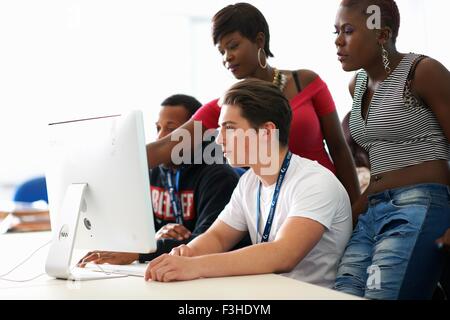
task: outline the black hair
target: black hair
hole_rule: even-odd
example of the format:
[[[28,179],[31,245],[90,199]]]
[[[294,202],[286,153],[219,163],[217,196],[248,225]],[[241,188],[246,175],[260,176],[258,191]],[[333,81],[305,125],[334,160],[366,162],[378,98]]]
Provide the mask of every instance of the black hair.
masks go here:
[[[270,44],[270,36],[268,23],[260,11],[252,5],[247,3],[237,3],[233,5],[228,5],[215,14],[212,20],[212,34],[214,45],[218,43],[222,37],[230,33],[238,31],[245,37],[251,41],[255,42],[256,37],[259,32],[263,33],[265,37],[265,42],[264,51],[269,58],[274,56],[270,49],[269,42]]]
[[[341,3],[342,6],[347,7],[354,7],[358,6],[363,8],[363,14],[367,15],[366,8],[371,5],[375,5],[379,7],[381,12],[381,21],[382,25],[391,28],[392,32],[392,39],[395,44],[399,32],[400,22],[400,13],[397,5],[394,0],[343,0]]]
[[[202,105],[198,100],[191,96],[183,94],[175,94],[165,99],[161,104],[161,106],[182,106],[188,111],[190,118]]]

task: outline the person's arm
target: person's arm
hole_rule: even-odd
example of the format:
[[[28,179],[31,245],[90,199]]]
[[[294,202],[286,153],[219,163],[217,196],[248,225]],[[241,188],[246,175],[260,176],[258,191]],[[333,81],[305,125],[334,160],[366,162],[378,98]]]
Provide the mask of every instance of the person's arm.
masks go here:
[[[199,181],[195,191],[195,203],[197,218],[194,229],[189,237],[180,240],[175,238],[159,239],[157,242],[157,249],[154,253],[146,254],[139,254],[139,262],[149,261],[164,253],[169,253],[173,248],[189,242],[206,231],[213,223],[229,201],[234,189],[238,182],[238,178],[231,168],[228,167],[229,170],[219,166],[211,166],[201,172],[202,176]],[[176,228],[176,225],[170,226]]]
[[[235,229],[218,218],[206,232],[197,237],[186,245],[181,247],[181,254],[175,247],[171,254],[175,253],[175,255],[198,256],[224,252],[228,251],[236,245],[244,236],[246,232]]]
[[[434,113],[448,141],[450,142],[450,73],[442,64],[435,60],[430,58],[424,58],[417,66],[411,85],[413,92],[417,94]],[[450,229],[447,229],[444,235],[440,238],[436,240],[436,243],[448,251],[450,251]]]
[[[181,130],[185,130],[186,133],[189,133],[189,137],[191,138],[190,145],[193,151],[196,146],[195,143],[197,141],[201,143],[202,138],[198,139],[194,139],[194,124],[195,122],[192,118],[183,125],[168,135],[156,141],[150,143],[146,145],[147,157],[148,165],[150,169],[154,168],[163,163],[171,163],[171,154],[173,149],[177,144],[182,142],[177,140],[172,141],[172,136],[180,134]],[[199,122],[200,126],[202,129],[202,133],[207,129],[201,125],[201,122]]]
[[[150,169],[155,167],[163,163],[169,163],[171,160],[171,155],[173,148],[182,141],[172,141],[173,138],[181,135],[184,137],[183,133],[185,133],[187,139],[191,140],[186,143],[193,151],[202,143],[203,133],[208,129],[214,129],[218,127],[218,120],[220,113],[220,109],[218,105],[218,98],[202,106],[193,116],[193,117],[182,126],[160,140],[147,144],[146,148],[148,165]],[[201,129],[202,137],[194,136],[194,132],[197,135],[201,133],[195,130],[196,125]]]
[[[363,193],[358,197],[356,201],[352,202],[352,215],[353,227],[355,227],[357,223],[359,215],[363,213],[367,210],[368,202],[368,194],[367,190],[368,190],[370,185],[370,181],[369,180],[369,185]],[[356,86],[357,74],[355,74],[352,78],[349,84],[349,92],[353,100],[354,95],[355,87]]]
[[[352,205],[352,217],[353,227],[355,227],[358,221],[359,215],[360,215],[366,211],[368,207],[368,188],[366,188],[366,189],[360,196]],[[369,184],[370,186],[370,181]]]
[[[359,184],[356,172],[354,161],[349,148],[344,137],[338,115],[335,108],[333,99],[326,85],[312,97],[313,104],[318,114],[322,132],[332,159],[336,169],[336,175],[347,191],[352,204],[359,198],[360,192]],[[311,71],[306,71],[304,76],[305,86],[316,79],[318,75]]]
[[[87,263],[102,264],[107,264],[125,265],[130,264],[137,260],[138,260],[139,253],[120,252],[98,251],[91,251],[86,254],[83,258],[78,261],[77,266],[82,268],[86,266]]]
[[[411,85],[413,92],[417,92],[418,95],[433,112],[437,119],[448,141],[450,142],[450,73],[442,64],[435,60],[430,58],[425,58],[418,63]]]
[[[230,200],[234,190],[238,183],[239,178],[232,168],[227,165],[214,165],[207,168],[202,174],[203,175],[200,181],[196,193],[198,218],[196,222],[195,227],[192,233],[192,237],[194,238],[205,232],[214,222]]]
[[[280,229],[274,241],[250,246],[234,251],[223,253],[209,254],[213,252],[223,252],[230,248],[230,240],[215,232],[224,228],[233,229],[221,221],[217,221],[210,230],[188,245],[195,253],[195,257],[189,257],[164,255],[152,261],[147,269],[145,278],[160,281],[188,280],[203,277],[214,277],[289,272],[301,261],[320,240],[325,229],[319,222],[306,218],[298,217],[290,217],[284,223]],[[234,242],[239,238],[235,235],[243,236],[244,232],[235,230],[229,233],[235,233]]]
[[[320,121],[322,129],[331,157],[333,160],[336,170],[336,175],[347,191],[352,204],[356,202],[360,195],[360,189],[353,157],[343,135],[339,119],[336,110],[324,116],[320,117]]]

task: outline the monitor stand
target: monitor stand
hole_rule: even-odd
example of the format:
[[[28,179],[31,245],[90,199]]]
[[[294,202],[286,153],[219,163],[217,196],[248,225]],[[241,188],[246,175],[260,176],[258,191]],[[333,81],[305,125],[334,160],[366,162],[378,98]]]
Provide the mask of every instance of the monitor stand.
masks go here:
[[[88,183],[70,184],[66,191],[62,205],[61,210],[58,214],[56,228],[53,232],[53,237],[46,263],[45,270],[48,275],[59,279],[78,280],[91,280],[122,277],[127,275],[98,272],[90,270],[79,270],[82,268],[77,268],[71,267],[71,262],[77,231],[80,213],[83,209],[84,199],[84,194]]]

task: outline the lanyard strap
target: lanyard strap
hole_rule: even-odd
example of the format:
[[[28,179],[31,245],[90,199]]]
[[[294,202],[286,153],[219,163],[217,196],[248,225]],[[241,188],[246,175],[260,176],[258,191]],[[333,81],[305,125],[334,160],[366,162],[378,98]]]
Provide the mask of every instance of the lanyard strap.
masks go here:
[[[289,150],[286,155],[279,173],[272,200],[269,213],[261,240],[261,243],[268,241],[271,229],[277,203],[282,183],[284,179],[292,157],[292,154]],[[256,208],[256,244],[257,242],[258,232],[260,216],[261,216],[260,209],[260,200],[261,186],[261,182],[259,182],[258,193],[257,191]]]
[[[174,186],[173,179],[173,172],[169,169],[168,171],[167,169],[165,176],[166,176],[167,188],[169,193],[171,205],[173,209],[174,214],[176,221],[177,224],[179,224],[183,225],[183,211],[181,203],[179,198],[176,193],[180,192],[179,191],[179,183],[181,171],[181,169],[177,170],[175,176],[175,184]],[[160,168],[163,173],[164,171],[160,166]]]

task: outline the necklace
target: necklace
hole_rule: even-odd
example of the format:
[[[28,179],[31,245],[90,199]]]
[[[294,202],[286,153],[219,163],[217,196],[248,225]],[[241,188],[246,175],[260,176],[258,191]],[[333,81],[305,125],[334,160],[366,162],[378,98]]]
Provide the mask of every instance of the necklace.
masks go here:
[[[281,91],[283,91],[285,87],[287,80],[287,76],[279,71],[278,69],[274,68],[274,77],[272,83],[277,86],[280,90]]]

